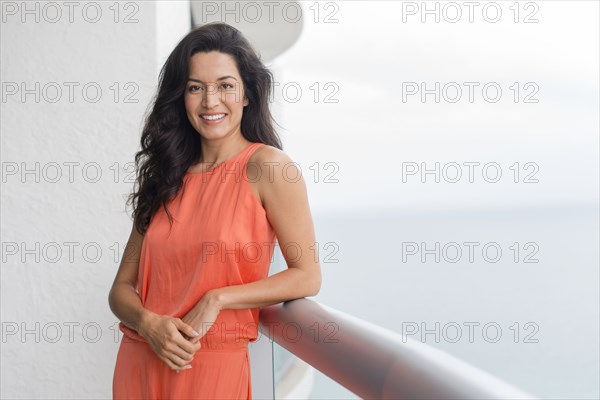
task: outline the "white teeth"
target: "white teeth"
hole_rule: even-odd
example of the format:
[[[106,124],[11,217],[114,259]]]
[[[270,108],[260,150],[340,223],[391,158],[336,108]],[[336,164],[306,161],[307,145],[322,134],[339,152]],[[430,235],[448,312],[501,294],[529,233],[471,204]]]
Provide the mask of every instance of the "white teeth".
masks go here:
[[[208,120],[217,120],[222,118],[226,115],[224,114],[216,114],[218,115],[206,116],[201,116],[203,119]]]

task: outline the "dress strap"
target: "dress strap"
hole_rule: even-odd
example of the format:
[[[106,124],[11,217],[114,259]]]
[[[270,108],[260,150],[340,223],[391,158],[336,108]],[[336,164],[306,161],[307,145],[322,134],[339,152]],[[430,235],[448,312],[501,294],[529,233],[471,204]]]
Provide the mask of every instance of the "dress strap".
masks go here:
[[[261,142],[255,142],[247,146],[242,155],[242,157],[240,157],[241,165],[245,167],[246,166],[249,159],[256,150],[265,144]]]

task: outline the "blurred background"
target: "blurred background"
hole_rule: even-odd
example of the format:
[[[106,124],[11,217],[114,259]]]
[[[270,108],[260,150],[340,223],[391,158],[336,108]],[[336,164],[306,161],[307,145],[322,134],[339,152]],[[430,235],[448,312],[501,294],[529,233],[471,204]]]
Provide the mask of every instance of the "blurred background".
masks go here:
[[[446,351],[536,395],[548,399],[590,399],[599,398],[599,141],[599,4],[592,1],[441,2],[365,1],[255,2],[92,2],[60,3],[3,1],[1,30],[2,302],[1,398],[110,398],[119,331],[106,299],[132,224],[123,202],[133,186],[133,155],[138,148],[143,116],[155,90],[159,69],[173,47],[191,28],[217,19],[238,27],[249,37],[276,77],[272,106],[286,153],[300,165],[308,190],[323,274],[323,287],[314,300]],[[355,398],[315,370],[303,395],[312,398]]]

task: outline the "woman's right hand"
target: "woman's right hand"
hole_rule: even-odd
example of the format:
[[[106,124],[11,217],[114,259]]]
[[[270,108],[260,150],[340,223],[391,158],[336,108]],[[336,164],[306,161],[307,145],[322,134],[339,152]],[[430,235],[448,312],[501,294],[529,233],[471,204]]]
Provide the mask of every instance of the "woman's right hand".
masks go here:
[[[185,323],[180,319],[165,315],[154,314],[143,321],[140,325],[138,333],[147,340],[153,350],[159,358],[163,361],[173,370],[178,372],[192,367],[188,363],[192,361],[195,353],[199,350],[201,346],[199,342],[193,343],[185,338],[182,334],[182,332],[189,337],[194,337],[200,335],[193,328]]]

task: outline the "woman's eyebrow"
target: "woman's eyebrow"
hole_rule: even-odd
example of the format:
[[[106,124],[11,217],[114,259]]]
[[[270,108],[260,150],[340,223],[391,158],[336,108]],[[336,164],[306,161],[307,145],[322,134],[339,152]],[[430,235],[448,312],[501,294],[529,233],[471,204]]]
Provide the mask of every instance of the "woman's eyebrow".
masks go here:
[[[228,76],[224,76],[217,79],[217,81],[223,80],[229,78],[231,78],[237,81],[237,79],[235,77],[227,75]],[[200,80],[189,77],[188,81],[193,81],[201,83],[205,83]]]

